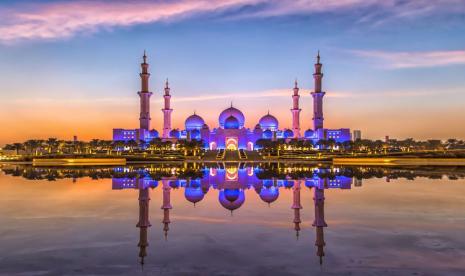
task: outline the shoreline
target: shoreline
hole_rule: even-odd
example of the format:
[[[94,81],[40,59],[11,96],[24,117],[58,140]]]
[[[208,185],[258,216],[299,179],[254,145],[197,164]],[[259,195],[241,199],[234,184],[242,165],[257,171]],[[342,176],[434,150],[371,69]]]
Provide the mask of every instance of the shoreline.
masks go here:
[[[342,158],[323,159],[319,160],[315,159],[310,160],[294,159],[283,159],[243,160],[209,160],[197,159],[175,160],[128,160],[124,158],[61,158],[35,159],[32,161],[0,161],[0,164],[43,166],[121,166],[135,164],[163,164],[169,163],[173,164],[186,163],[225,163],[288,163],[311,164],[328,164],[346,166],[354,165],[359,166],[465,166],[465,158],[430,158],[408,157],[376,157],[368,158],[364,157],[356,158],[349,157],[349,158],[342,157]]]

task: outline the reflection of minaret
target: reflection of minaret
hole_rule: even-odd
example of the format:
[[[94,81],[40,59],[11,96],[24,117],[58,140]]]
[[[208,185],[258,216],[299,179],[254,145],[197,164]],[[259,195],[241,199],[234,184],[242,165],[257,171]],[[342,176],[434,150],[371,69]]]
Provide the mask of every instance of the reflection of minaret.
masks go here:
[[[317,59],[317,63],[313,66],[315,66],[315,73],[313,74],[314,78],[314,86],[315,84],[314,90],[311,94],[313,98],[313,114],[314,131],[316,131],[323,128],[323,97],[325,94],[325,92],[322,92],[322,81],[323,75],[321,71],[322,65],[320,62],[320,56],[318,51]]]
[[[141,91],[137,92],[140,98],[140,129],[150,130],[150,98],[153,92],[149,92],[149,79],[150,75],[148,72],[148,68],[149,64],[146,62],[147,58],[145,51],[144,52],[143,59],[143,63],[141,64],[142,72],[140,73],[141,81]]]
[[[295,225],[296,237],[298,240],[299,235],[301,219],[300,218],[300,209],[302,209],[302,207],[300,201],[300,180],[296,180],[296,182],[293,188],[293,204],[291,208],[294,209],[294,221],[293,221]]]
[[[164,116],[163,119],[163,138],[169,138],[169,134],[171,130],[171,114],[173,110],[170,106],[170,100],[171,98],[169,84],[167,79],[165,84],[164,103],[164,107],[162,110]]]
[[[143,266],[144,262],[144,258],[147,254],[146,248],[149,246],[147,237],[148,233],[148,229],[151,225],[149,221],[149,210],[150,192],[148,188],[139,187],[139,221],[136,226],[140,229],[140,239],[138,245],[140,249],[139,254],[140,262]]]
[[[314,189],[314,196],[315,214],[315,218],[312,226],[316,227],[316,237],[315,246],[317,246],[317,251],[316,255],[319,257],[321,265],[323,261],[325,243],[324,238],[324,227],[327,227],[324,217],[324,199],[325,201],[324,193],[324,189],[316,187]]]
[[[293,108],[291,109],[292,115],[292,130],[294,134],[294,137],[299,138],[300,138],[300,114],[301,110],[299,107],[299,98],[300,98],[299,94],[299,90],[297,81],[296,79],[294,90],[293,88],[294,93],[292,97],[293,101]]]
[[[162,180],[163,186],[163,204],[160,209],[163,209],[163,220],[162,222],[164,225],[163,229],[164,233],[165,239],[167,239],[167,237],[169,229],[170,218],[169,217],[170,213],[170,209],[172,209],[172,207],[170,203],[170,194],[171,188],[168,180]]]

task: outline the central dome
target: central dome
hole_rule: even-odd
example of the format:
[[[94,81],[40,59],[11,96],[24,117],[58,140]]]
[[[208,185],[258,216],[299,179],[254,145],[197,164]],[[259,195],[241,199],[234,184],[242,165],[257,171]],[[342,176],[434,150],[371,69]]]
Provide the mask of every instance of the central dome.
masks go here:
[[[233,116],[229,116],[225,121],[224,126],[225,129],[239,129],[240,125],[238,120],[237,118]]]
[[[221,128],[225,128],[225,124],[227,119],[232,116],[233,117],[238,120],[239,126],[238,128],[242,128],[244,127],[245,117],[241,111],[236,108],[231,106],[223,111],[221,113],[219,116],[219,125]]]

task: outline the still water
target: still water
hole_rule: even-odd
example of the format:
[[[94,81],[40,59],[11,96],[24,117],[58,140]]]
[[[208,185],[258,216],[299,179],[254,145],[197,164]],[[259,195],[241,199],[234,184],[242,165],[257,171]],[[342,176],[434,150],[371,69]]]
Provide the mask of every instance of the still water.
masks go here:
[[[387,168],[318,166],[287,164],[165,164],[117,167],[79,168],[36,168],[28,166],[0,165],[0,271],[1,275],[261,275],[308,275],[315,274],[342,275],[465,275],[465,168]]]

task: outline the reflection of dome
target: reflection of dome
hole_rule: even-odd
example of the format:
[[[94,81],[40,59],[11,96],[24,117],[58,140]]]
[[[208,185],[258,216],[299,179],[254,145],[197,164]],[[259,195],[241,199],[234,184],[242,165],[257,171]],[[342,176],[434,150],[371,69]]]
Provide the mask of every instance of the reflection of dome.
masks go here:
[[[294,134],[292,130],[290,129],[286,129],[284,132],[284,138],[290,138],[294,137]]]
[[[294,185],[294,181],[292,180],[286,180],[284,183],[285,188],[292,188]]]
[[[221,190],[219,194],[219,200],[221,205],[225,208],[232,211],[241,207],[245,200],[245,195],[243,190],[236,190],[237,192],[237,197],[236,199],[232,201],[228,200],[228,198],[229,197],[230,199],[234,199],[236,196],[236,192],[231,192],[235,190],[231,190],[227,191],[225,190]],[[227,198],[225,193],[229,193]]]
[[[172,180],[170,181],[169,182],[169,186],[174,189],[175,189],[179,187],[179,181],[177,180]]]
[[[268,129],[273,131],[278,129],[278,120],[272,115],[268,114],[262,117],[259,121],[259,123],[261,127],[263,130],[267,130]]]
[[[199,116],[194,113],[194,114],[188,117],[185,121],[185,126],[186,130],[201,129],[203,126],[205,124],[203,119]]]
[[[238,189],[225,189],[224,192],[225,197],[228,201],[233,202],[238,199],[238,198],[240,194],[240,190]]]
[[[171,138],[179,138],[180,136],[180,131],[178,129],[175,129],[171,130],[169,134]]]
[[[202,200],[204,196],[204,194],[201,188],[197,188],[187,187],[185,189],[185,198],[189,201],[195,204],[196,203]]]
[[[231,106],[223,111],[221,113],[219,116],[219,123],[220,127],[225,128],[225,120],[231,116],[235,117],[239,123],[239,128],[241,128],[244,126],[245,118],[242,112],[239,110]]]
[[[272,139],[273,135],[272,131],[268,129],[264,131],[263,134],[263,138],[268,139]]]
[[[263,187],[259,194],[260,198],[264,201],[268,203],[271,203],[275,201],[279,196],[279,190],[277,187],[273,187],[267,188]]]
[[[304,134],[305,138],[308,138],[313,137],[314,133],[315,132],[311,129],[307,129],[309,130],[306,130]]]
[[[224,126],[225,129],[239,129],[240,125],[238,120],[237,118],[233,116],[229,116],[225,121]]]

